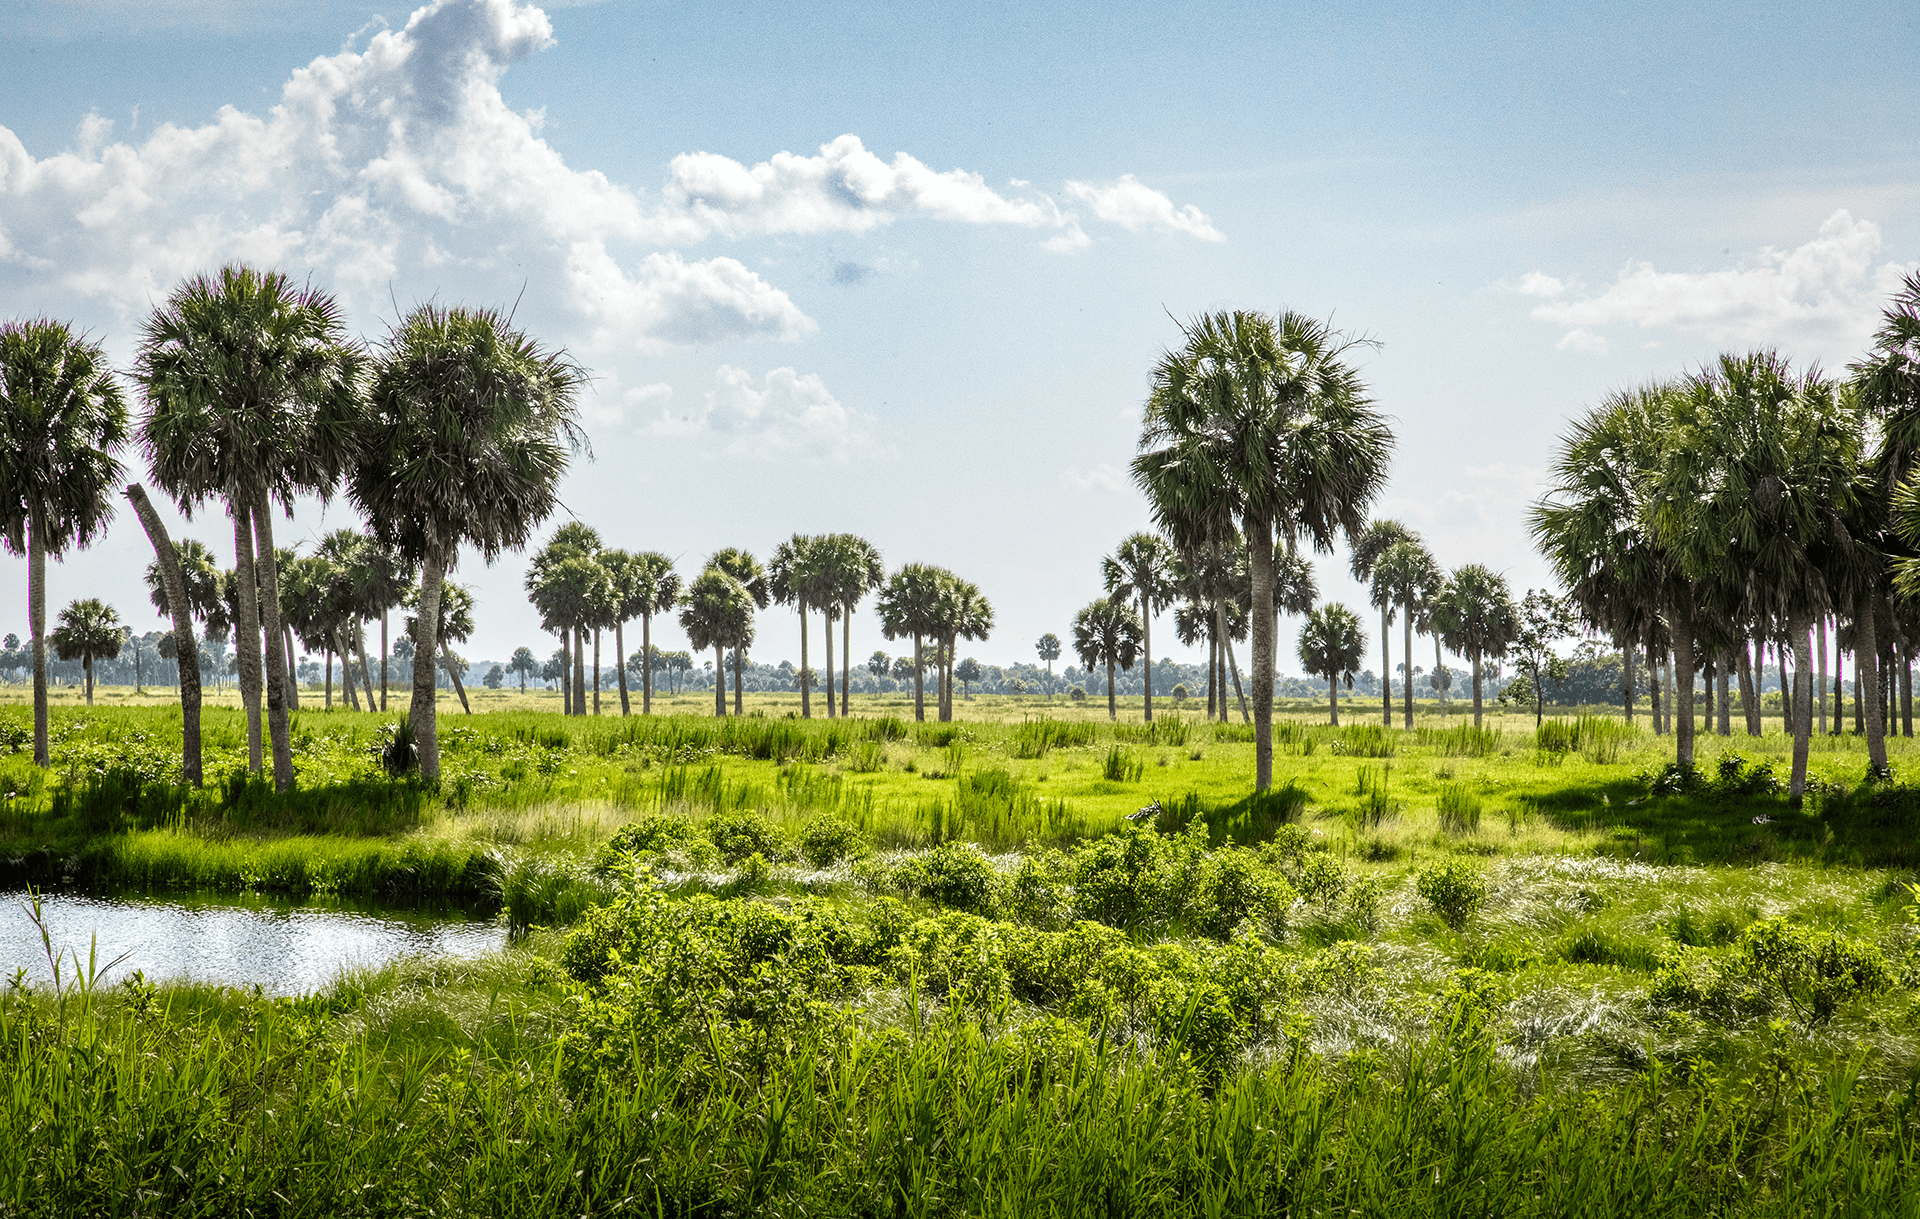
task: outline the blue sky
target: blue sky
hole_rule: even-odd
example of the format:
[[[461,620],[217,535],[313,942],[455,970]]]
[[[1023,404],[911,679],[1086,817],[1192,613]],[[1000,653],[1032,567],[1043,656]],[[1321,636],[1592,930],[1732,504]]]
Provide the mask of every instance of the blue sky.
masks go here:
[[[566,504],[616,544],[680,554],[684,571],[724,544],[765,551],[790,532],[849,529],[872,537],[890,560],[943,563],[979,582],[999,612],[982,661],[1018,661],[1098,591],[1098,557],[1148,518],[1125,479],[1149,367],[1185,315],[1220,307],[1299,308],[1380,340],[1366,373],[1401,442],[1381,511],[1418,527],[1445,566],[1485,561],[1523,588],[1544,578],[1521,525],[1565,419],[1612,388],[1677,372],[1723,348],[1771,344],[1836,367],[1859,352],[1890,283],[1920,262],[1920,15],[1909,6],[1029,6],[604,4],[537,7],[500,0],[447,0],[426,10],[366,3],[24,0],[0,33],[0,292],[7,314],[72,317],[125,359],[140,319],[181,274],[237,256],[277,264],[338,291],[359,331],[377,339],[398,301],[521,302],[520,320],[576,353],[598,378],[586,408],[596,457],[568,474]],[[136,583],[145,541],[128,513],[103,543],[51,568],[50,604],[104,594],[140,628],[159,627]],[[549,648],[520,592],[524,559],[459,568],[480,599],[475,657]],[[25,633],[24,562],[0,556],[0,626]],[[304,505],[280,536],[297,541],[355,521],[342,502]],[[766,615],[756,657],[798,657],[791,615]],[[1363,604],[1340,554],[1320,559],[1323,595]],[[866,613],[855,619],[857,655],[883,645]],[[184,528],[225,551],[220,524],[202,517]]]

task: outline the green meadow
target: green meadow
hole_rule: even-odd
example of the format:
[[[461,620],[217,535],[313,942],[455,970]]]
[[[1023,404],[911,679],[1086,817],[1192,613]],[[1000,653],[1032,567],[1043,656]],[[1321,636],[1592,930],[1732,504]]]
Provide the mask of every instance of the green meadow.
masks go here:
[[[1151,725],[1133,708],[977,697],[949,724],[914,722],[910,699],[856,700],[852,719],[792,719],[793,696],[750,696],[747,716],[718,719],[692,694],[655,716],[564,718],[514,691],[471,718],[441,704],[442,783],[390,778],[379,758],[400,716],[304,710],[295,717],[296,790],[283,797],[245,776],[244,716],[209,707],[205,790],[176,785],[178,709],[105,697],[92,709],[55,704],[52,769],[31,767],[25,705],[0,705],[0,865],[7,887],[350,895],[396,903],[450,900],[497,913],[517,930],[511,949],[482,962],[422,962],[344,977],[318,994],[285,1000],[184,983],[88,985],[81,944],[59,991],[15,986],[0,997],[0,1089],[9,1128],[40,1132],[0,1150],[0,1213],[511,1214],[1805,1214],[1914,1214],[1920,1102],[1920,795],[1902,785],[1914,742],[1890,739],[1894,781],[1870,783],[1863,741],[1816,736],[1809,798],[1795,810],[1781,792],[1790,739],[1701,736],[1697,771],[1671,770],[1671,740],[1607,715],[1469,718],[1422,704],[1413,730],[1382,729],[1377,708],[1295,704],[1276,719],[1275,789],[1253,796],[1251,729],[1160,706]]]

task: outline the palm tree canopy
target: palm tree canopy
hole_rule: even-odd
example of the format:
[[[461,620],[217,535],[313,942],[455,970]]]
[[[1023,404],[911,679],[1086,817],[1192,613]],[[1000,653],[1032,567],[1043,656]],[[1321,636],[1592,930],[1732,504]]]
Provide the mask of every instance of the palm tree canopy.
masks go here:
[[[893,640],[908,636],[929,636],[937,633],[936,607],[943,585],[951,575],[942,569],[928,564],[908,563],[891,576],[879,591],[878,610],[884,638]]]
[[[475,602],[470,588],[448,580],[441,587],[439,627],[435,638],[442,642],[460,643],[468,640],[474,628],[473,610]],[[418,590],[409,590],[405,603],[410,611],[417,611],[419,599]],[[404,636],[410,638],[415,634],[415,619],[411,612],[405,620]]]
[[[688,589],[678,617],[695,650],[717,647],[743,649],[752,642],[754,599],[746,588],[731,574],[716,567],[707,567]]]
[[[475,547],[489,563],[504,550],[520,547],[557,506],[556,489],[571,450],[584,444],[575,409],[586,373],[563,352],[548,351],[493,311],[423,305],[406,316],[387,339],[374,381],[350,493],[375,533],[412,561],[439,554],[451,566],[461,543]]]
[[[128,630],[119,620],[116,611],[98,599],[88,598],[74,601],[59,612],[57,626],[50,634],[50,641],[60,659],[91,661],[118,657]]]
[[[213,553],[205,544],[190,538],[180,538],[174,545],[188,603],[187,609],[190,617],[205,622],[222,612],[228,598],[224,587],[225,573],[221,570]],[[171,614],[158,558],[150,561],[145,570],[145,579],[153,606],[163,615]],[[283,601],[288,597],[288,590],[282,587]]]
[[[765,609],[770,603],[771,590],[765,569],[752,554],[740,548],[728,547],[716,552],[708,561],[708,567],[723,571],[732,576],[747,592],[756,608]]]
[[[231,264],[213,275],[197,275],[180,286],[144,323],[133,373],[147,397],[140,435],[156,480],[188,511],[206,500],[261,486],[289,505],[297,490],[309,487],[327,496],[353,458],[365,363],[363,352],[347,336],[342,313],[330,296],[311,287],[295,288],[284,274]]]
[[[1446,648],[1462,656],[1504,657],[1518,630],[1517,611],[1505,577],[1480,564],[1467,564],[1456,570],[1429,612]]]
[[[606,569],[593,558],[570,548],[562,548],[556,558],[550,550],[543,556],[547,561],[537,562],[527,577],[526,587],[535,608],[541,616],[543,629],[555,633],[565,630],[590,629],[602,623],[614,601],[614,591]]]
[[[1307,672],[1351,687],[1354,675],[1363,662],[1367,639],[1358,615],[1344,604],[1330,603],[1308,613],[1300,633],[1298,644],[1298,658]]]
[[[632,553],[621,549],[611,549],[600,552],[599,561],[609,580],[613,616],[620,623],[666,611],[675,603],[680,591],[680,577],[674,572],[671,559],[657,552]]]
[[[1908,274],[1884,312],[1869,355],[1850,366],[1864,408],[1880,421],[1883,433],[1878,465],[1883,488],[1890,490],[1906,482],[1920,461],[1920,274]]]
[[[1375,567],[1383,553],[1397,541],[1419,541],[1419,535],[1397,520],[1381,519],[1372,522],[1350,540],[1350,569],[1355,581],[1364,584],[1371,584]],[[1374,608],[1387,608],[1376,602]]]
[[[110,521],[114,508],[110,494],[122,477],[122,468],[114,453],[128,440],[129,424],[125,400],[101,347],[75,335],[63,324],[43,320],[0,324],[0,540],[13,554],[26,555],[28,521],[37,514],[40,538],[47,554],[58,555],[76,545],[87,545]]]
[[[1445,582],[1441,569],[1422,543],[1417,540],[1402,540],[1392,544],[1383,552],[1374,569],[1372,594],[1377,605],[1383,597],[1417,615],[1423,611],[1428,599]]]
[[[1291,614],[1306,614],[1312,610],[1317,600],[1317,583],[1312,565],[1305,557],[1290,549],[1277,556],[1274,599],[1276,611]]]
[[[821,578],[833,593],[832,599],[845,607],[853,607],[869,593],[880,589],[886,577],[881,552],[869,541],[851,533],[836,533],[822,538]]]
[[[1143,626],[1139,615],[1129,604],[1100,597],[1076,613],[1072,629],[1074,649],[1084,668],[1091,669],[1110,663],[1123,670],[1130,670],[1138,658],[1142,638]]]
[[[1143,532],[1136,532],[1123,540],[1112,555],[1103,557],[1101,564],[1103,582],[1109,597],[1125,601],[1144,600],[1149,614],[1159,609],[1176,594],[1172,570],[1174,550],[1163,537]]]

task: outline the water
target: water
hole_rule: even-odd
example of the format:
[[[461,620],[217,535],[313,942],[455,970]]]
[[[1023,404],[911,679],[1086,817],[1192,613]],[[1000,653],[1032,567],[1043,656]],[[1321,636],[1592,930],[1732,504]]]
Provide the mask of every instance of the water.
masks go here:
[[[288,903],[271,899],[131,898],[107,899],[43,893],[40,913],[66,979],[74,976],[74,953],[84,973],[91,949],[100,967],[124,955],[124,961],[101,973],[103,981],[115,982],[140,970],[149,981],[182,979],[251,988],[278,995],[300,994],[323,988],[347,967],[375,967],[409,957],[474,957],[502,947],[506,930],[497,923],[460,914],[360,909],[340,904]],[[25,892],[0,893],[0,979],[12,978],[19,969],[30,982],[45,984],[52,980],[46,949],[28,911]]]

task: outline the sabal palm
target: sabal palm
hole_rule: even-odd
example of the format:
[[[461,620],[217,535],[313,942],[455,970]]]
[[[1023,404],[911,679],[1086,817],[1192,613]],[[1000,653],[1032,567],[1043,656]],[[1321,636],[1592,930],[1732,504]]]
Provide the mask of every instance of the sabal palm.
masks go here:
[[[1137,600],[1143,629],[1142,652],[1144,659],[1144,719],[1152,721],[1152,675],[1151,624],[1153,617],[1176,593],[1172,569],[1173,549],[1163,537],[1137,531],[1123,540],[1113,554],[1102,559],[1102,579],[1109,597],[1126,601]]]
[[[98,599],[87,598],[73,601],[59,613],[59,626],[53,630],[50,641],[61,660],[83,662],[86,703],[93,705],[93,666],[96,659],[117,658],[126,639],[127,629],[120,621],[116,611]]]
[[[578,642],[604,616],[615,595],[608,571],[596,556],[567,545],[551,544],[536,556],[525,582],[532,603],[540,615],[543,629]],[[586,714],[583,647],[568,648],[574,671],[570,709],[574,715]]]
[[[914,640],[914,669],[916,721],[924,721],[925,638],[937,630],[937,604],[943,584],[949,573],[928,564],[909,563],[893,574],[879,591],[878,608],[883,634],[889,641],[909,636]]]
[[[342,660],[346,701],[357,708],[360,697],[354,693],[356,684],[366,697],[367,711],[375,710],[372,671],[366,652],[364,624],[367,614],[363,591],[366,582],[363,573],[369,562],[366,553],[376,547],[375,541],[359,530],[343,528],[324,534],[315,549],[315,556],[325,562],[324,571],[329,628]]]
[[[637,617],[643,620],[643,657],[651,657],[650,620],[652,615],[671,606],[678,592],[679,578],[673,573],[671,560],[658,552],[632,553],[618,548],[600,552],[599,562],[607,574],[611,613],[615,632],[619,689],[623,716],[631,714],[624,644],[624,623]],[[651,668],[643,665],[643,714],[650,712]]]
[[[1389,599],[1397,608],[1402,618],[1404,671],[1403,694],[1405,729],[1413,728],[1412,687],[1413,676],[1412,637],[1417,619],[1424,613],[1429,597],[1439,589],[1444,579],[1440,567],[1418,539],[1403,539],[1392,544],[1383,552],[1374,568],[1372,595],[1376,604]]]
[[[187,511],[212,498],[225,500],[234,531],[240,600],[238,660],[248,701],[250,767],[261,769],[259,692],[262,684],[262,633],[275,644],[264,652],[267,727],[277,791],[288,791],[293,777],[270,500],[277,498],[290,509],[293,496],[303,490],[329,495],[354,453],[363,361],[331,296],[310,287],[295,288],[284,274],[233,264],[212,275],[196,276],[177,288],[143,325],[134,371],[147,399],[140,434],[155,480]]]
[[[585,715],[585,703],[580,693],[585,689],[585,633],[591,626],[598,598],[584,595],[562,599],[569,617],[557,618],[543,614],[543,628],[555,632],[561,639],[567,659],[561,682],[568,714]],[[531,594],[536,584],[546,580],[551,568],[570,557],[596,562],[603,545],[598,531],[577,519],[560,525],[546,544],[532,556],[525,585]]]
[[[842,633],[840,715],[849,715],[850,673],[852,662],[851,637],[851,619],[858,605],[868,594],[881,588],[885,575],[882,554],[870,541],[851,533],[837,533],[827,537],[822,574],[823,583],[830,589],[838,607]]]
[[[801,716],[811,718],[812,669],[810,665],[807,611],[809,604],[819,605],[821,538],[796,533],[773,549],[767,564],[768,589],[772,603],[794,606],[799,617],[801,661],[797,682],[801,697]],[[828,652],[828,717],[832,718],[832,625],[829,620],[826,631]]]
[[[728,547],[717,552],[708,559],[708,566],[724,571],[735,579],[747,593],[755,610],[765,610],[771,602],[771,589],[765,569],[756,557],[742,548]],[[753,631],[750,621],[738,640],[731,644],[734,670],[734,710],[736,715],[744,714],[743,697],[743,669],[747,646],[752,641]]]
[[[727,571],[710,566],[688,587],[678,619],[696,650],[713,649],[715,653],[715,717],[725,717],[726,711],[725,650],[730,647],[740,653],[752,642],[754,602],[751,592]]]
[[[1347,357],[1355,345],[1324,322],[1290,311],[1274,317],[1249,310],[1203,316],[1185,325],[1182,347],[1165,355],[1155,370],[1133,475],[1147,494],[1160,529],[1183,548],[1210,540],[1226,516],[1238,522],[1246,539],[1252,583],[1252,674],[1256,752],[1256,789],[1272,785],[1272,705],[1275,670],[1275,541],[1329,552],[1339,534],[1358,534],[1385,479],[1393,436]]]
[[[437,779],[439,769],[434,696],[434,661],[440,587],[463,545],[473,546],[490,563],[504,550],[521,547],[557,505],[557,486],[572,447],[584,439],[576,420],[576,401],[586,374],[562,352],[548,351],[494,311],[430,306],[415,308],[391,333],[379,360],[350,492],[377,536],[420,565],[421,589],[411,713],[424,778]]]
[[[449,644],[468,640],[474,628],[473,612],[474,598],[469,588],[451,581],[443,581],[440,600],[440,621],[434,633],[440,644],[438,661],[445,670],[466,713],[472,714],[470,703],[465,693],[461,673],[464,669]],[[418,637],[417,624],[418,593],[410,591],[404,602],[410,612],[405,620],[404,629],[408,637]]]
[[[1338,688],[1342,679],[1351,688],[1354,673],[1363,662],[1365,647],[1364,632],[1356,613],[1343,604],[1331,603],[1308,613],[1299,635],[1297,655],[1305,670],[1313,675],[1325,677],[1328,683],[1331,724],[1338,726]]]
[[[49,766],[47,690],[46,559],[90,542],[102,532],[114,513],[109,496],[123,474],[115,454],[128,438],[127,407],[103,350],[59,323],[41,320],[0,324],[0,539],[13,554],[26,556],[34,691],[34,759],[37,766]]]
[[[1394,543],[1419,540],[1417,534],[1400,522],[1392,519],[1380,519],[1372,522],[1350,541],[1350,570],[1354,580],[1369,587],[1373,606],[1380,611],[1381,624],[1383,724],[1391,728],[1393,719],[1390,646],[1390,628],[1393,622],[1393,602],[1391,596],[1374,586],[1374,571],[1382,556]]]
[[[1483,565],[1471,564],[1457,568],[1429,610],[1434,627],[1449,650],[1468,657],[1472,666],[1474,726],[1482,726],[1484,659],[1504,657],[1517,632],[1516,610],[1507,579]]]
[[[1116,678],[1115,669],[1130,670],[1138,657],[1143,633],[1143,625],[1138,614],[1129,605],[1105,597],[1092,602],[1076,614],[1072,628],[1073,646],[1084,667],[1091,670],[1104,664],[1106,671],[1110,721],[1117,720]]]
[[[940,643],[936,664],[938,675],[938,718],[943,722],[951,720],[954,713],[952,698],[958,639],[977,641],[987,638],[994,621],[994,609],[975,584],[946,572],[934,605],[935,631]]]

